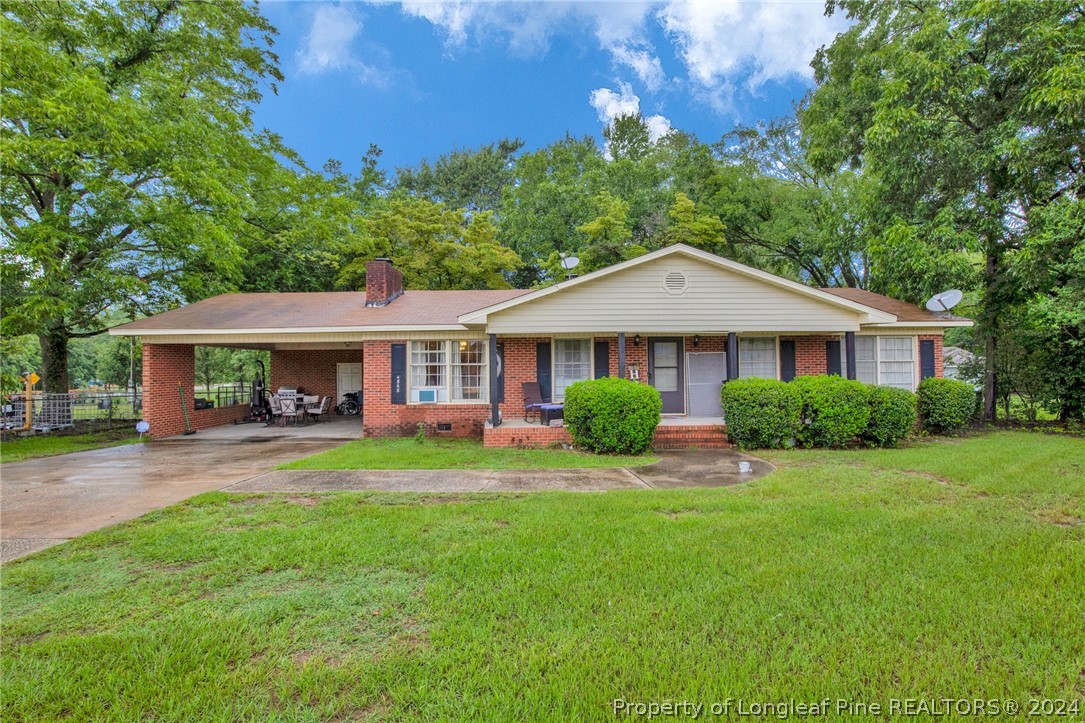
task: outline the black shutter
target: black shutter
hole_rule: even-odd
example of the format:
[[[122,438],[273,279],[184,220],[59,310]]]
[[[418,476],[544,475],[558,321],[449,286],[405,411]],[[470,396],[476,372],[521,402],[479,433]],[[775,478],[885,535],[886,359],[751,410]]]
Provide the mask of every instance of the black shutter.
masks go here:
[[[542,399],[547,403],[551,400],[551,342],[538,342],[536,346],[536,358],[537,362],[536,371],[536,380],[539,385]]]
[[[921,380],[936,376],[935,355],[935,347],[934,340],[919,340]]]
[[[832,375],[843,376],[842,372],[841,357],[841,345],[839,340],[827,340],[826,344],[827,374]]]
[[[497,352],[497,360],[498,368],[497,383],[495,395],[496,402],[504,403],[505,382],[504,381],[504,345],[500,343],[496,346]]]
[[[794,340],[780,340],[781,367],[781,377],[782,381],[788,382],[794,379],[796,375],[796,363],[795,344]]]
[[[406,404],[406,344],[391,344],[391,404]]]
[[[609,350],[610,346],[608,341],[596,341],[594,344],[594,378],[598,379],[609,376]]]

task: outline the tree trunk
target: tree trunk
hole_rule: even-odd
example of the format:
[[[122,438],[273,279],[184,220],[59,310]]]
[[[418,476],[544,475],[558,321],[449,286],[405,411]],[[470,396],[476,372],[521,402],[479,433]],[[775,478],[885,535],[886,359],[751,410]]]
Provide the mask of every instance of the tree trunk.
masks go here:
[[[44,382],[43,391],[53,393],[65,393],[69,392],[68,352],[69,336],[61,324],[53,324],[48,327],[46,334],[38,336],[42,355]]]
[[[983,396],[984,416],[985,421],[992,422],[996,421],[996,372],[997,334],[1000,299],[997,288],[1000,265],[999,250],[989,245],[986,256],[985,293],[983,318],[984,317],[985,348]]]

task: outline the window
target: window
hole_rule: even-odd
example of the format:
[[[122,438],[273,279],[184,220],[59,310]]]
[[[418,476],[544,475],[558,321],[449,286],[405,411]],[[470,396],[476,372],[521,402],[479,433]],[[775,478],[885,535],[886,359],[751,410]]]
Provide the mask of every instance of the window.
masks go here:
[[[428,401],[443,402],[448,401],[447,380],[446,341],[417,341],[411,343],[410,398],[411,402]]]
[[[765,338],[739,338],[739,378],[759,377],[777,379],[776,350],[776,337],[767,337]]]
[[[865,383],[872,384],[877,384],[877,361],[876,346],[877,338],[870,336],[855,336],[856,362],[856,379]]]
[[[488,387],[489,383],[486,370],[486,342],[481,340],[462,341],[452,342],[452,395],[454,401],[485,401],[488,397]]]
[[[914,354],[913,337],[879,337],[879,383],[883,385],[897,387],[913,391],[915,383]]]
[[[914,337],[891,337],[855,336],[856,356],[856,379],[866,383],[897,387],[914,391],[915,381]]]
[[[592,350],[592,339],[555,339],[553,346],[554,366],[553,389],[553,397],[556,401],[564,399],[565,389],[577,381],[591,378]]]
[[[409,401],[413,403],[442,402],[478,402],[487,400],[489,383],[487,361],[487,342],[483,340],[463,340],[443,341],[411,341]]]

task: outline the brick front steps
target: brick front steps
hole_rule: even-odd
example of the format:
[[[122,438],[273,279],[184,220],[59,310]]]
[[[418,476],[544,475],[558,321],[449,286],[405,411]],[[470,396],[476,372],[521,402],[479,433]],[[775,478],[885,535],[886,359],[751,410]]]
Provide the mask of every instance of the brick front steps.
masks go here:
[[[728,449],[732,446],[727,439],[725,428],[719,425],[662,425],[656,428],[653,445],[654,449],[663,451],[695,448],[702,449]],[[485,428],[483,435],[484,447],[520,447],[543,448],[562,443],[571,444],[571,437],[566,427],[519,426],[502,426],[497,428]]]
[[[656,428],[654,439],[653,448],[660,451],[688,449],[695,447],[699,449],[728,449],[732,446],[728,441],[724,425],[662,425]]]

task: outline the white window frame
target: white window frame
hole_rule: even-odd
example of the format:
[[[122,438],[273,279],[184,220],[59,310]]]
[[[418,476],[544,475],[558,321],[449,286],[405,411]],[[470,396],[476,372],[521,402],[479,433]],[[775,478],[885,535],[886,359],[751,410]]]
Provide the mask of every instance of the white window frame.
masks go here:
[[[760,336],[740,336],[738,339],[738,378],[763,378],[780,379],[780,366],[779,337],[774,336],[770,337]],[[742,347],[744,342],[749,342],[752,341],[771,341],[773,356],[773,376],[769,377],[747,375],[743,369],[742,360]]]
[[[407,387],[408,405],[459,404],[467,405],[476,404],[483,405],[489,403],[489,345],[486,340],[474,339],[419,339],[408,342]],[[454,355],[458,355],[460,343],[465,341],[483,344],[483,361],[481,365],[481,383],[480,387],[481,397],[477,399],[456,399],[453,373],[460,365],[454,361]],[[442,386],[415,385],[415,366],[422,366],[414,363],[416,345],[428,343],[440,343],[443,349],[443,361],[441,365],[444,381]],[[433,402],[423,402],[418,400],[418,392],[423,389],[437,389],[437,400]]]
[[[915,393],[917,387],[918,369],[918,336],[910,335],[857,335],[855,340],[864,339],[873,339],[875,379],[873,383],[879,385],[885,385],[883,378],[883,364],[906,363],[897,360],[887,360],[882,358],[882,339],[909,339],[911,352],[911,360],[907,363],[911,364],[910,384],[907,389]],[[847,375],[846,353],[841,365]],[[899,385],[891,385],[897,388],[906,388]],[[855,377],[859,379],[857,368]]]
[[[588,375],[582,379],[578,379],[566,386],[566,388],[577,381],[593,378],[595,365],[594,350],[594,337],[552,337],[551,342],[551,381],[552,391],[551,396],[554,403],[564,402],[564,393],[558,395],[558,379],[557,375],[558,355],[557,350],[558,342],[571,341],[588,342]]]

